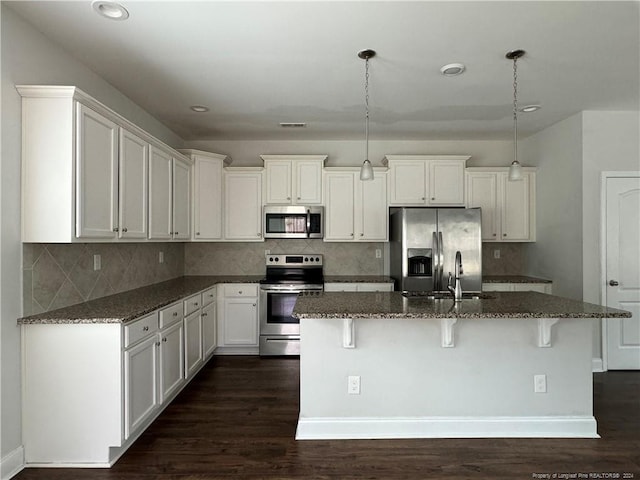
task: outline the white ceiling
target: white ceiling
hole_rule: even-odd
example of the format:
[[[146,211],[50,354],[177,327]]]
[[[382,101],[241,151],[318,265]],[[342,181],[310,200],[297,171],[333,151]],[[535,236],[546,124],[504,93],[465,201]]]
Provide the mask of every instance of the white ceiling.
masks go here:
[[[111,21],[96,15],[89,1],[43,1],[3,2],[186,140],[227,139],[352,139],[364,136],[364,61],[357,57],[357,51],[368,48],[378,51],[370,63],[371,139],[508,139],[512,134],[512,62],[504,58],[505,52],[520,47],[528,52],[519,62],[519,105],[541,103],[543,110],[519,116],[519,130],[524,137],[582,110],[637,110],[639,102],[640,47],[638,2],[580,1],[510,1],[316,2],[121,1],[131,14],[127,21]],[[463,76],[445,79],[439,71],[442,64],[461,62],[468,68]],[[278,122],[307,122],[305,129],[281,129]],[[191,111],[189,105],[207,105],[211,111],[200,115]]]

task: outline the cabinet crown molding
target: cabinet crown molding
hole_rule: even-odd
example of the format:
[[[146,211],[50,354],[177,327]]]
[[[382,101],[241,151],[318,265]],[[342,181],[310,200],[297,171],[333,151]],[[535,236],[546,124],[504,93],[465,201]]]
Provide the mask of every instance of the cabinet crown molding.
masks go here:
[[[179,152],[195,160],[196,157],[202,157],[214,159],[222,160],[225,167],[230,166],[232,162],[232,158],[226,155],[209,152],[196,149],[178,149]]]
[[[260,155],[260,157],[263,161],[274,160],[285,160],[302,161],[307,160],[307,161],[311,160],[326,161],[329,155],[297,155],[299,154],[292,155],[286,154],[288,155]]]
[[[480,167],[466,167],[465,170],[470,173],[475,172],[479,173],[484,172],[496,173],[503,172],[507,173],[509,170],[508,166],[484,166]],[[529,167],[523,166],[522,169],[523,172],[536,172],[538,167]]]
[[[412,155],[385,155],[382,161],[383,165],[388,165],[389,161],[416,161],[439,160],[462,161],[467,161],[472,157],[469,155],[432,155],[414,154]]]

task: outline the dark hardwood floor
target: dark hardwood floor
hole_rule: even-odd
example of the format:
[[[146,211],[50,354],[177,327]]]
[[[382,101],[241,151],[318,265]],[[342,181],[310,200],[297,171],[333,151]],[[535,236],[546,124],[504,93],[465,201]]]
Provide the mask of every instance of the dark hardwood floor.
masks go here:
[[[608,372],[594,375],[595,416],[598,420],[600,439],[438,439],[331,441],[294,441],[298,410],[299,360],[288,358],[261,359],[257,357],[220,357],[213,359],[111,469],[26,469],[16,476],[16,480],[125,480],[286,479],[532,479],[537,474],[549,474],[551,478],[640,478],[640,372]],[[618,476],[595,475],[612,473]]]

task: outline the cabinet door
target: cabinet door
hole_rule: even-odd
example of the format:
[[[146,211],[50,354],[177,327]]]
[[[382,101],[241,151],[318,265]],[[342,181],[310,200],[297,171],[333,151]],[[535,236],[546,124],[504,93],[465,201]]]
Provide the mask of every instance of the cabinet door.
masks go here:
[[[497,175],[494,173],[469,173],[467,176],[467,200],[466,205],[470,208],[481,207],[482,217],[482,241],[494,241],[499,240],[499,213],[497,201],[498,200],[497,187]]]
[[[295,196],[294,203],[304,205],[322,204],[322,162],[318,161],[295,161]]]
[[[460,206],[464,205],[464,162],[450,161],[429,161],[429,183],[428,204],[434,206]]]
[[[196,157],[195,161],[193,178],[194,192],[193,216],[194,228],[194,240],[218,240],[222,238],[222,171],[223,164],[222,160]]]
[[[203,344],[204,358],[206,359],[212,355],[217,345],[217,306],[215,302],[212,302],[202,309],[203,339]]]
[[[266,163],[265,181],[266,195],[266,204],[292,204],[292,165],[291,161],[285,160],[271,160]]]
[[[336,172],[326,173],[325,180],[325,241],[336,241],[354,240],[354,174],[350,172],[342,173]]]
[[[531,212],[530,208],[531,202],[531,175],[526,172],[521,180],[510,181],[507,174],[500,174],[502,191],[502,212],[501,219],[502,241],[531,241]]]
[[[158,338],[156,334],[124,352],[125,392],[125,438],[127,438],[152,416],[159,404],[158,367]]]
[[[148,180],[148,160],[149,144],[145,141],[127,130],[120,128],[119,186],[119,238],[127,238],[146,239],[148,223],[147,216],[147,208],[148,194],[147,190]]]
[[[177,391],[181,386],[184,380],[184,357],[183,323],[179,322],[160,332],[160,383],[161,397],[160,402],[163,403]]]
[[[149,166],[149,239],[172,239],[172,157],[166,153],[152,146],[150,151]]]
[[[76,165],[76,236],[80,238],[98,238],[111,239],[116,237],[115,230],[118,226],[117,219],[117,197],[118,187],[117,183],[118,161],[118,126],[106,118],[79,103],[77,108]]]
[[[260,173],[252,172],[247,173],[233,172],[225,172],[225,239],[231,240],[254,241],[262,241],[262,198],[261,185],[262,177]]]
[[[388,241],[388,218],[387,195],[387,181],[386,174],[382,174],[376,173],[373,180],[360,182],[356,180],[356,185],[357,195],[355,221],[356,221],[356,240],[363,241]]]
[[[202,323],[201,312],[197,311],[190,315],[184,319],[185,353],[185,378],[188,379],[197,371],[203,360],[202,341]]]
[[[426,205],[426,162],[422,161],[395,161],[390,166],[390,205]]]
[[[173,186],[172,211],[173,239],[190,239],[190,200],[191,196],[190,183],[190,165],[178,159],[173,158]]]
[[[324,283],[324,292],[353,292],[357,291],[357,283],[336,282],[334,283]]]
[[[258,346],[258,319],[257,298],[237,297],[226,297],[224,301],[224,323],[222,344],[232,346]]]

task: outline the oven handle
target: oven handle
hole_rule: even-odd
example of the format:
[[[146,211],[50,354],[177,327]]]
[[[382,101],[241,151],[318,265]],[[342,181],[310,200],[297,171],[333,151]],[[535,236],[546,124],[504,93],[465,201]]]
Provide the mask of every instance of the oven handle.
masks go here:
[[[310,230],[311,228],[311,214],[310,209],[307,209],[306,222],[306,228],[307,238],[309,238],[311,234]]]
[[[294,293],[298,294],[303,292],[314,291],[324,291],[323,287],[303,288],[293,288],[288,287],[268,286],[261,286],[260,289],[267,293],[271,292],[278,293]]]

